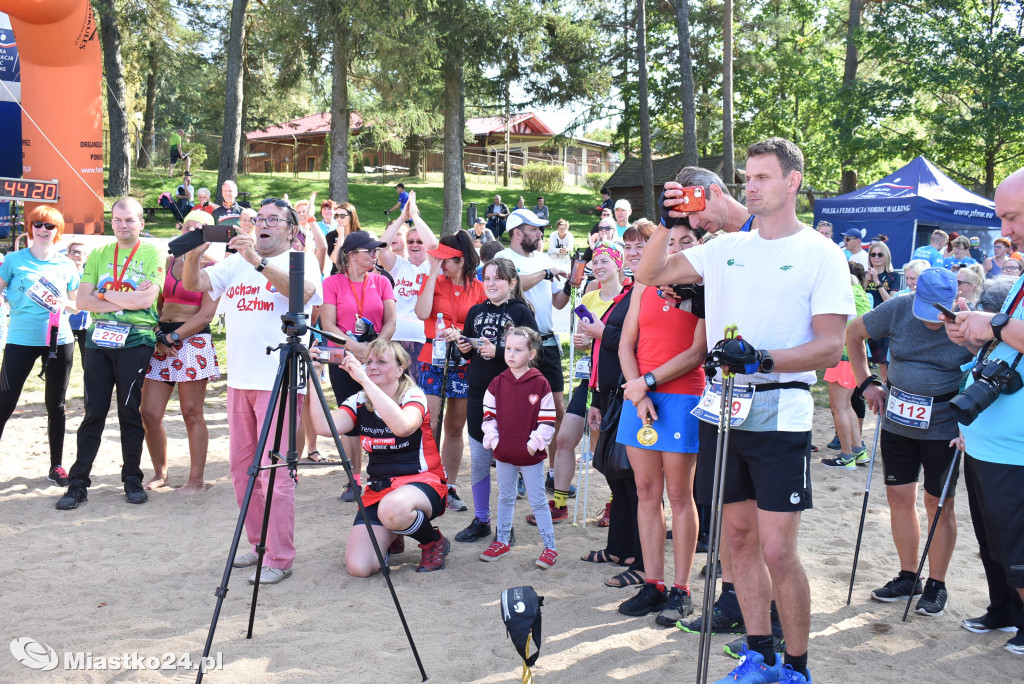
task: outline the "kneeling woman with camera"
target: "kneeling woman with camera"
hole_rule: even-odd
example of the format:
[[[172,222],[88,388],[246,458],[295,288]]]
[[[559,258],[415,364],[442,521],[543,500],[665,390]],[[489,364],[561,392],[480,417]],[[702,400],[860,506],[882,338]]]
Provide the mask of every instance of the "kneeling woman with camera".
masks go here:
[[[349,398],[332,415],[338,432],[343,434],[354,430],[368,454],[367,481],[361,497],[379,546],[389,554],[404,551],[404,535],[418,541],[422,554],[417,572],[429,572],[444,569],[450,543],[430,521],[444,513],[447,490],[444,470],[430,430],[426,396],[407,373],[411,361],[406,351],[396,342],[377,339],[368,345],[365,369],[355,356],[346,352],[341,366],[363,389]],[[361,514],[357,513],[346,547],[345,560],[348,574],[358,577],[367,577],[381,570]],[[330,436],[329,427],[318,402],[310,402],[312,420],[318,434]]]

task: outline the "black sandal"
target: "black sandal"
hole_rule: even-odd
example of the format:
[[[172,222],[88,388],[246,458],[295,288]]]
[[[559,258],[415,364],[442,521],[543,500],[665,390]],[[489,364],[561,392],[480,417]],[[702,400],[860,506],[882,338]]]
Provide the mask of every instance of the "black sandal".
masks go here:
[[[327,457],[323,455],[317,450],[313,450],[307,454],[307,459],[313,463],[324,464],[339,463],[340,460]],[[317,454],[317,458],[313,458],[313,454]]]
[[[621,559],[617,560],[613,559],[611,555],[607,551],[607,549],[603,549],[589,552],[587,556],[581,557],[581,560],[591,563],[609,563],[620,564]]]
[[[631,586],[637,586],[645,583],[645,579],[641,576],[637,570],[629,568],[623,572],[614,576],[605,582],[605,586],[616,588],[625,588]]]

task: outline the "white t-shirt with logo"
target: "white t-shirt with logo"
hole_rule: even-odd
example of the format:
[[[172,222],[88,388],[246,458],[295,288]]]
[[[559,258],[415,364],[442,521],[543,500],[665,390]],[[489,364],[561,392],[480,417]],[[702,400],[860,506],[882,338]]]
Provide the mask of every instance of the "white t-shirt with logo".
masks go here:
[[[826,314],[855,315],[855,309],[848,268],[842,250],[810,228],[805,228],[782,239],[765,240],[755,231],[729,234],[685,251],[685,256],[704,280],[705,292],[707,340],[709,350],[724,337],[725,326],[737,325],[738,334],[758,349],[765,350],[792,348],[813,340],[812,316]],[[811,429],[813,402],[809,392],[799,389],[783,389],[755,394],[753,405],[746,421],[735,429],[755,431],[805,431]],[[814,370],[796,373],[736,375],[737,384],[796,381],[812,384],[817,380]]]
[[[396,260],[393,266],[389,270],[394,280],[394,292],[396,300],[397,324],[392,339],[396,341],[425,343],[425,332],[424,323],[415,315],[415,305],[420,291],[429,274],[430,266],[429,259],[418,266],[413,265],[408,259],[396,255]]]
[[[235,389],[268,391],[272,389],[280,359],[279,354],[266,354],[267,346],[274,347],[287,340],[282,328],[281,316],[288,312],[288,298],[277,291],[262,273],[238,254],[233,254],[205,269],[213,286],[210,297],[221,298],[220,306],[225,315],[227,352],[228,386]],[[303,309],[309,317],[313,306],[323,302],[322,286],[317,261],[312,255],[305,254],[305,281],[315,286],[315,292]],[[268,259],[270,265],[288,272],[291,251],[291,249]]]
[[[539,332],[543,334],[551,332],[553,328],[553,295],[562,290],[564,285],[556,279],[550,281],[542,280],[533,287],[524,292],[525,297],[533,306]],[[530,275],[546,269],[554,269],[558,268],[551,258],[545,253],[537,251],[528,256],[520,255],[509,247],[496,254],[496,258],[504,258],[513,262],[519,275]]]

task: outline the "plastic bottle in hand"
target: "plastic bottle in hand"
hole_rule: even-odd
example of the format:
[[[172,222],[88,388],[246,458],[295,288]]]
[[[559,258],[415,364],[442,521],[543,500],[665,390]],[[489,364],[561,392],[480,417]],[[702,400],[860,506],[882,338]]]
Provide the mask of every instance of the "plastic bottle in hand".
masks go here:
[[[436,320],[435,334],[432,347],[432,364],[436,366],[443,366],[445,362],[447,350],[447,344],[444,338],[445,328],[442,314],[438,312]]]

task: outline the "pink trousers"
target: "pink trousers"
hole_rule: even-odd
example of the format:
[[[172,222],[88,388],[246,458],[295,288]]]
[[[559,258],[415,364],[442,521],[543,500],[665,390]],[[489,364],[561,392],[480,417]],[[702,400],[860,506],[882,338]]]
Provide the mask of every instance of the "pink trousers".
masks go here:
[[[270,399],[270,391],[228,388],[227,407],[229,433],[229,453],[230,473],[237,503],[241,506],[249,480],[248,469],[252,463]],[[276,473],[267,538],[267,547],[263,566],[284,569],[291,568],[295,555],[294,538],[295,516],[295,485],[286,468],[279,468]],[[261,533],[270,471],[263,470],[257,478],[245,520],[246,534],[254,552]],[[276,411],[271,424],[266,451],[262,457],[262,464],[270,464],[269,452],[272,447],[276,426]],[[282,457],[286,454],[288,438],[286,426],[280,448]],[[304,395],[298,395],[298,411],[300,420]]]

